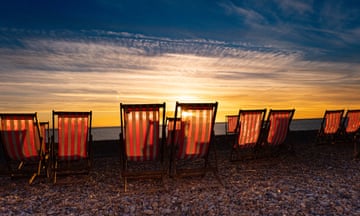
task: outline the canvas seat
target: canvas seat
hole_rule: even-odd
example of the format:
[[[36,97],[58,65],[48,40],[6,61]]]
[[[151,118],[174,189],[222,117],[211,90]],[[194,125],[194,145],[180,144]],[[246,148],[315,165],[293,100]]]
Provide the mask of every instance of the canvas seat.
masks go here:
[[[88,174],[91,168],[92,162],[92,136],[91,132],[92,116],[92,111],[86,112],[75,112],[53,111],[52,116],[53,125],[51,141],[51,173],[54,184],[57,182],[57,175],[60,174],[64,175],[81,174]]]
[[[164,176],[166,173],[163,156],[165,145],[165,120],[166,104],[121,104],[120,105],[121,129],[120,139],[121,145],[121,160],[122,164],[121,169],[121,175],[124,181],[124,191],[127,191],[127,180],[131,178],[159,178],[163,180]]]
[[[359,157],[359,145],[358,140],[360,136],[360,110],[348,110],[345,115],[344,118],[341,131],[341,135],[344,142],[349,142],[353,144],[354,146],[354,155],[355,157]]]
[[[289,150],[293,150],[293,147],[289,141],[287,140],[290,129],[290,125],[293,118],[294,112],[295,114],[295,109],[283,110],[276,110],[270,109],[267,119],[264,126],[264,134],[262,144],[262,148],[269,149],[273,152],[279,150],[287,144]]]
[[[264,118],[266,113],[266,109],[262,109],[258,110],[239,110],[239,113],[237,117],[236,135],[236,139],[235,139],[231,149],[230,161],[236,161],[242,159],[250,150],[250,154],[254,153],[259,144],[263,127]]]
[[[29,180],[29,184],[32,184],[36,176],[40,175],[42,166],[42,163],[46,165],[45,156],[45,152],[42,145],[43,139],[39,126],[39,122],[36,113],[19,113],[13,114],[8,113],[4,114],[0,114],[0,119],[1,123],[0,127],[1,133],[1,140],[4,151],[9,172],[12,177],[19,176],[27,176],[32,174]],[[14,162],[18,166],[14,169]],[[30,169],[25,170],[28,166]]]
[[[324,116],[322,120],[321,126],[317,134],[315,142],[316,144],[329,143],[335,143],[336,139],[340,132],[341,126],[344,110],[326,110]]]
[[[226,115],[225,118],[226,118],[225,131],[226,135],[233,135],[237,133],[236,128],[237,130],[238,120],[238,115]]]
[[[204,176],[207,171],[212,171],[217,179],[221,182],[217,174],[217,169],[216,150],[213,142],[214,140],[214,127],[218,103],[182,103],[176,102],[175,113],[175,123],[172,131],[171,150],[171,160],[170,167],[172,176],[200,175]],[[214,167],[209,162],[209,155],[210,149],[214,151]],[[180,130],[176,129],[177,122],[180,122]],[[173,135],[178,132],[178,136]]]

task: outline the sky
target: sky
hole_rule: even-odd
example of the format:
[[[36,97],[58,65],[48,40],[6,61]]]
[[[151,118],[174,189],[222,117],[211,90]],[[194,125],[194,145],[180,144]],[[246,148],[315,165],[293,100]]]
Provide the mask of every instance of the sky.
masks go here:
[[[81,0],[74,1],[58,0],[45,0],[21,1],[1,1],[0,13],[0,112],[37,112],[41,121],[51,121],[51,110],[82,111],[93,110],[93,126],[120,126],[119,103],[165,103],[169,116],[175,108],[175,102],[219,102],[217,121],[224,121],[225,115],[236,114],[239,109],[281,109],[296,108],[295,118],[321,118],[326,109],[360,109],[360,2],[341,0],[250,0],[246,1],[216,0]]]

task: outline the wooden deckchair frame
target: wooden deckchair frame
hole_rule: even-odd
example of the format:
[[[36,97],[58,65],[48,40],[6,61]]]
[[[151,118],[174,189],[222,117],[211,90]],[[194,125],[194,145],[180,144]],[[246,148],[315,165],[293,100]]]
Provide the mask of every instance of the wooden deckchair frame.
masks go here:
[[[163,181],[166,173],[166,169],[164,165],[164,153],[166,149],[165,142],[166,138],[165,131],[166,127],[165,122],[166,104],[165,102],[161,104],[126,104],[120,103],[120,121],[121,126],[120,141],[121,145],[120,148],[121,156],[120,154],[121,162],[121,173],[124,183],[124,191],[127,192],[127,179],[146,178],[159,178]],[[138,164],[143,163],[160,163],[160,169],[142,170],[129,170],[129,162]],[[130,120],[130,114],[135,115],[135,118],[140,118],[133,121]],[[145,132],[142,128],[141,130],[142,123],[146,124]],[[129,128],[134,122],[136,127]],[[137,151],[136,148],[144,148],[140,151]],[[136,137],[137,134],[142,137]],[[156,115],[150,115],[151,113]],[[136,125],[137,122],[140,125]],[[141,146],[137,146],[138,143]]]
[[[225,135],[233,135],[237,133],[238,115],[226,115],[225,118],[226,119],[225,126]]]
[[[261,136],[263,132],[264,120],[266,112],[266,109],[242,110],[240,109],[237,116],[236,137],[232,146],[230,156],[230,161],[238,161],[242,159],[241,155],[242,151],[247,150],[251,150],[254,154],[261,140]]]
[[[354,157],[359,157],[360,153],[359,145],[360,145],[359,139],[360,137],[360,109],[353,109],[351,110],[347,110],[347,111],[343,119],[343,121],[340,134],[343,142],[350,142],[354,147]]]
[[[290,126],[296,109],[280,109],[278,110],[270,109],[268,114],[267,119],[264,124],[264,129],[263,138],[261,144],[261,148],[268,149],[274,153],[274,151],[277,152],[286,145],[288,145],[288,150],[294,151],[292,144],[293,143],[289,143],[288,136],[289,138]],[[286,117],[282,117],[283,114]],[[272,119],[275,118],[275,121]]]
[[[323,117],[320,128],[318,132],[316,137],[315,144],[320,144],[324,142],[329,143],[327,142],[334,143],[335,143],[336,139],[336,137],[338,137],[341,130],[341,127],[343,120],[344,109],[340,109],[338,110],[326,110]]]
[[[47,165],[47,163],[45,160],[45,153],[41,145],[43,138],[41,134],[36,111],[35,113],[4,113],[0,114],[1,125],[0,123],[1,133],[3,151],[5,155],[6,163],[11,177],[22,176],[26,176],[27,173],[23,173],[22,169],[25,164],[37,164],[37,169],[32,175],[29,180],[29,184],[32,184],[36,177],[40,175],[41,173],[42,164]],[[17,136],[19,132],[19,126],[26,130],[20,137]],[[17,162],[18,164],[16,172],[12,167],[12,162]],[[10,137],[7,131],[8,129],[15,130],[14,132],[10,132]],[[16,148],[22,147],[21,154]],[[23,152],[28,152],[32,155],[24,155]],[[23,138],[20,140],[16,138]],[[13,144],[15,146],[9,146]]]
[[[93,139],[91,129],[92,131],[92,111],[87,112],[71,111],[56,111],[52,110],[52,122],[53,126],[51,140],[50,148],[51,152],[51,175],[53,179],[54,185],[57,181],[57,174],[65,175],[82,174],[88,174],[91,170],[93,159],[92,145]],[[78,127],[77,129],[71,128],[75,133],[70,133],[69,128],[63,129],[59,127],[59,119],[63,119],[78,120],[79,118],[81,122],[77,122],[73,124],[64,122],[64,126],[73,127]],[[73,154],[78,152],[67,152],[72,150],[61,150],[58,148],[66,148],[60,145],[64,145],[71,149],[75,148],[74,146],[80,146],[81,151],[81,155]],[[68,135],[68,140],[63,141],[68,143],[59,142],[59,137],[62,132],[65,139]],[[85,129],[88,131],[79,131],[79,127],[81,129]],[[61,165],[65,165],[65,167],[60,167]],[[75,168],[75,162],[77,166]],[[85,147],[82,145],[86,145]]]
[[[175,119],[174,127],[172,131],[172,136],[170,160],[170,170],[171,176],[178,177],[192,175],[199,175],[204,176],[207,171],[212,171],[217,179],[221,184],[218,174],[217,166],[216,149],[214,145],[214,127],[216,116],[218,104],[217,102],[213,103],[182,103],[176,102],[174,119]],[[208,138],[204,137],[204,140],[208,140],[208,144],[202,144],[197,148],[204,148],[205,150],[196,154],[190,155],[186,157],[187,153],[179,153],[179,149],[184,148],[179,145],[185,145],[189,143],[185,140],[187,139],[186,133],[190,133],[187,128],[192,120],[201,121],[197,118],[191,119],[187,118],[186,114],[190,109],[191,113],[195,110],[200,111],[204,110],[208,110],[213,115],[209,116],[205,116],[210,120],[205,122],[211,124],[206,133],[206,128],[203,132],[209,136]],[[177,167],[178,161],[191,161],[194,159],[202,159],[204,163],[202,167],[198,168],[187,168],[181,169]],[[176,129],[175,127],[177,121],[181,121],[181,136],[176,141],[175,136]],[[209,160],[209,153],[212,149],[215,154],[215,167],[211,167]],[[195,129],[195,131],[190,131],[196,134],[199,131]],[[196,138],[190,136],[196,140]],[[185,155],[184,157],[180,155]],[[195,127],[197,126],[195,123]]]

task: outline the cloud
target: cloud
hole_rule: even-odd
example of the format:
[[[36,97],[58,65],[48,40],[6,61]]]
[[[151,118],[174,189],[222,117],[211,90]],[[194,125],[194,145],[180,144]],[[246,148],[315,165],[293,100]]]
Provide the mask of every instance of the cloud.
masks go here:
[[[236,5],[231,1],[227,1],[219,3],[219,6],[223,8],[227,14],[232,15],[234,15],[242,17],[244,22],[250,24],[251,24],[254,22],[259,23],[265,20],[263,16],[259,13],[252,9],[241,7]]]
[[[306,13],[313,13],[313,9],[312,4],[313,6],[313,1],[292,0],[275,0],[276,4],[281,8],[282,12],[288,14],[293,14],[294,12],[298,14],[303,15]]]
[[[166,102],[173,105],[176,100],[213,101],[217,100],[221,102],[222,113],[238,107],[260,108],[258,106],[281,107],[297,107],[304,109],[308,106],[318,107],[331,105],[341,101],[346,107],[358,101],[358,96],[348,93],[360,91],[360,79],[358,73],[359,63],[335,62],[311,60],[306,59],[304,51],[284,49],[274,46],[264,46],[247,43],[230,42],[202,39],[182,40],[126,33],[92,32],[91,37],[85,37],[88,32],[82,37],[56,37],[52,35],[32,38],[16,36],[21,46],[15,48],[0,48],[0,71],[1,75],[0,86],[1,96],[0,111],[11,110],[32,110],[43,111],[67,109],[81,110],[88,109],[104,112],[117,112],[119,102],[131,103]]]

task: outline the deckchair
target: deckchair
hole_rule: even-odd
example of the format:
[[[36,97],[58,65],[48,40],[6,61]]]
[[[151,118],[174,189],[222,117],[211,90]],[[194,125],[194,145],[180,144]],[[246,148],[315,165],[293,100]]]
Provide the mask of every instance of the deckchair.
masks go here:
[[[124,181],[124,191],[127,191],[127,180],[131,178],[161,178],[162,181],[165,174],[166,174],[163,157],[165,140],[165,121],[166,105],[165,103],[159,104],[124,104],[120,103],[121,132],[120,136],[121,146],[121,160],[122,164],[121,169],[121,174]],[[142,163],[144,165],[142,170],[138,168]],[[130,164],[134,166],[129,167]]]
[[[250,150],[255,151],[255,148],[259,145],[260,137],[262,131],[264,119],[266,113],[266,109],[261,109],[259,110],[239,110],[237,118],[236,134],[236,138],[231,149],[230,161],[235,161],[239,160],[242,152]]]
[[[225,127],[225,131],[226,135],[232,135],[236,133],[237,126],[238,122],[238,115],[227,115],[225,116],[226,120]]]
[[[335,140],[336,136],[338,136],[341,128],[342,119],[344,111],[345,110],[326,110],[324,116],[322,120],[321,126],[316,137],[315,143],[317,144],[331,142],[329,143],[333,143],[337,140]]]
[[[91,131],[92,125],[92,111],[86,112],[75,112],[53,111],[52,116],[53,125],[51,141],[51,158],[52,164],[51,169],[54,185],[57,180],[57,174],[88,174],[91,168],[92,162],[92,136]]]
[[[42,148],[47,155],[49,152],[50,139],[49,122],[40,122],[40,132],[43,138],[42,141]]]
[[[45,157],[45,161],[47,161],[48,162],[50,158],[50,134],[49,123],[48,121],[46,122],[40,122],[40,131],[42,138],[42,144],[41,142],[42,147]],[[46,163],[45,165],[46,171],[46,175],[48,178],[50,177],[51,167],[49,163]]]
[[[42,145],[41,145],[43,138],[41,135],[39,127],[39,122],[37,117],[37,113],[16,113],[18,114],[10,113],[6,114],[0,114],[1,123],[0,127],[1,133],[1,139],[3,146],[7,164],[9,172],[12,178],[18,175],[24,176],[28,174],[23,166],[28,164],[31,165],[37,165],[36,170],[31,169],[32,174],[28,184],[32,184],[36,176],[40,175],[42,163],[45,163],[45,156]],[[16,172],[13,167],[14,162],[18,164]]]
[[[170,167],[172,176],[197,175],[204,175],[208,171],[212,170],[218,179],[217,170],[216,151],[213,145],[214,135],[214,127],[218,103],[182,103],[176,102],[175,113],[175,123],[172,131],[171,156],[171,160]],[[209,161],[209,154],[210,148],[213,148],[215,155],[215,167],[211,167]],[[181,127],[178,137],[174,135],[177,131],[175,126],[179,120]],[[195,163],[190,163],[198,160],[200,160],[200,166],[195,166]],[[182,166],[178,166],[180,162],[182,162]]]
[[[276,110],[270,109],[264,128],[264,138],[262,142],[262,147],[269,148],[272,150],[278,150],[286,144],[287,144],[287,140],[291,122],[294,114],[295,113],[295,109],[283,110]],[[289,146],[290,149],[293,146]]]
[[[346,141],[350,142],[354,144],[354,156],[358,158],[359,152],[359,147],[356,142],[358,136],[359,138],[360,134],[360,110],[348,110],[345,115],[344,118],[342,126],[341,133],[343,140]]]
[[[167,131],[167,136],[166,143],[169,148],[170,148],[172,141],[172,132],[174,128],[175,118],[171,117],[167,117],[166,119]],[[177,140],[179,135],[180,135],[181,131],[181,126],[180,121],[176,121],[175,134],[175,140]]]

